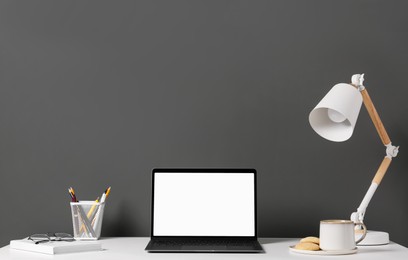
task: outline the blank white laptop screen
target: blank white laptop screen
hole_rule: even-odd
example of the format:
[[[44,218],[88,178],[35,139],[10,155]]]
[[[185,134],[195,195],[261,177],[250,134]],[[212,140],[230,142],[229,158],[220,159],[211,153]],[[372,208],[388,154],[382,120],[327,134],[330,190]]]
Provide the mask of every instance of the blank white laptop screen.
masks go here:
[[[154,177],[153,230],[153,236],[255,236],[255,178],[254,173],[188,173],[156,172]]]

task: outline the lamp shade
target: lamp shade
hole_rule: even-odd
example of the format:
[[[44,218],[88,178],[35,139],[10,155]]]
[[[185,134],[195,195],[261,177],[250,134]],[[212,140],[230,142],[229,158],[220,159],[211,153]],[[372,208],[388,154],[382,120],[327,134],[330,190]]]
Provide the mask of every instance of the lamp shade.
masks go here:
[[[331,141],[340,142],[348,140],[352,135],[362,103],[362,96],[357,88],[349,84],[340,83],[335,85],[309,114],[309,122],[314,131],[324,138]]]

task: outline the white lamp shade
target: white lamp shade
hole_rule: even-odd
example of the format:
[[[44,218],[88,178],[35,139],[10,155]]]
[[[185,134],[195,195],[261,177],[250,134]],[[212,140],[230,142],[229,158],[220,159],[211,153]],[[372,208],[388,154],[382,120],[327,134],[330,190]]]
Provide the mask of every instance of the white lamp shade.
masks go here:
[[[331,141],[340,142],[348,140],[352,136],[362,103],[362,97],[358,89],[349,84],[341,83],[334,86],[311,112],[309,115],[309,121],[312,128],[322,137]]]

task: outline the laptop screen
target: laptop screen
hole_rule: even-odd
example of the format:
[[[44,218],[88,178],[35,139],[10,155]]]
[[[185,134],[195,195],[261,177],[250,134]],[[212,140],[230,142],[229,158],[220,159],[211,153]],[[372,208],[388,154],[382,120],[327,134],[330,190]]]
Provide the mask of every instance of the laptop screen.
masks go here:
[[[158,172],[154,172],[153,185],[153,236],[201,236],[252,237],[256,236],[255,215],[255,170],[251,172]]]

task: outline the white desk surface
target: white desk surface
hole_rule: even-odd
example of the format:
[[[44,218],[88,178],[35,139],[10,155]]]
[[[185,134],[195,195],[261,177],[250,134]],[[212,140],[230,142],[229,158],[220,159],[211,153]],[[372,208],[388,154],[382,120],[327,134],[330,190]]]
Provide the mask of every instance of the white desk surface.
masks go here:
[[[130,259],[134,260],[153,259],[213,259],[283,259],[320,259],[324,258],[335,259],[364,259],[377,260],[391,259],[396,260],[401,259],[408,260],[408,248],[402,246],[392,242],[388,245],[382,246],[373,246],[359,247],[358,252],[352,255],[336,256],[322,256],[297,254],[289,251],[289,246],[296,244],[300,239],[286,238],[260,238],[259,240],[263,247],[266,253],[254,254],[235,254],[187,253],[149,253],[143,250],[150,239],[146,237],[118,237],[116,238],[101,238],[103,251],[99,251],[53,255],[48,255],[21,251],[11,249],[7,246],[0,248],[0,260],[7,260],[11,259],[15,260],[20,259],[22,260],[27,259],[34,260],[38,259],[79,260],[91,260],[95,259],[102,260],[108,260],[116,259],[125,260]]]

